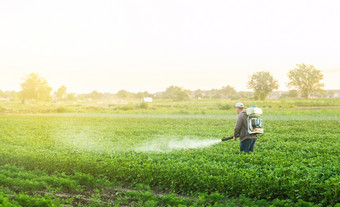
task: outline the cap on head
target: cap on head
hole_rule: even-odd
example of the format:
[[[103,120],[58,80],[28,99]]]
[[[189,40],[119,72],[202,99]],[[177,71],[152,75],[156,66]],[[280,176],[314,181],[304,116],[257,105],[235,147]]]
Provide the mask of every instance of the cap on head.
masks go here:
[[[235,108],[244,108],[244,107],[243,103],[240,102],[235,104]]]

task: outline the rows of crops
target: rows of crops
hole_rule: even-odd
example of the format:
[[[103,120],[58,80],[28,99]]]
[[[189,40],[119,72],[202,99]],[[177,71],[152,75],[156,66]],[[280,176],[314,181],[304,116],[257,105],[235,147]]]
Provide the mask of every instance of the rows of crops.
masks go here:
[[[156,206],[230,206],[262,206],[316,206],[309,202],[305,202],[300,199],[297,203],[288,199],[284,200],[276,199],[272,201],[260,200],[252,199],[241,196],[237,198],[230,198],[217,192],[211,194],[203,193],[199,193],[197,197],[180,196],[174,193],[163,194],[158,192],[152,191],[149,186],[142,184],[138,184],[133,188],[125,188],[118,184],[111,182],[104,177],[97,177],[82,173],[77,173],[73,175],[67,175],[64,173],[57,173],[49,174],[38,169],[30,171],[11,165],[2,165],[0,173],[0,204],[3,206],[63,206],[67,205],[78,206]]]
[[[173,205],[194,205],[201,194],[206,196],[200,204],[229,203],[247,200],[243,205],[254,205],[258,202],[267,205],[275,204],[283,206],[314,204],[323,206],[339,204],[340,190],[340,133],[339,128],[340,120],[335,114],[340,112],[332,110],[306,111],[295,114],[294,111],[275,112],[281,116],[268,116],[265,122],[266,134],[258,139],[255,154],[240,154],[238,142],[223,142],[204,148],[157,151],[150,150],[138,151],[140,147],[161,141],[175,139],[179,143],[182,139],[203,140],[213,140],[232,133],[236,115],[179,115],[163,114],[149,115],[132,114],[128,116],[116,114],[65,114],[27,115],[0,115],[0,165],[8,164],[23,167],[27,170],[41,170],[50,175],[54,173],[61,173],[66,176],[79,175],[79,173],[96,178],[105,178],[106,182],[116,185],[134,187],[142,184],[158,191],[192,196],[191,202],[182,199]],[[158,196],[152,195],[155,206],[169,204]],[[142,194],[140,201],[132,199],[131,192],[126,201],[136,201],[135,205],[145,205]],[[1,196],[10,202],[12,193]],[[48,183],[41,188],[48,189],[46,186],[58,187]],[[26,190],[18,183],[19,189]],[[108,187],[103,184],[97,184],[102,187]],[[70,202],[58,200],[59,203]],[[313,117],[313,113],[321,114]],[[8,184],[9,188],[14,185]]]

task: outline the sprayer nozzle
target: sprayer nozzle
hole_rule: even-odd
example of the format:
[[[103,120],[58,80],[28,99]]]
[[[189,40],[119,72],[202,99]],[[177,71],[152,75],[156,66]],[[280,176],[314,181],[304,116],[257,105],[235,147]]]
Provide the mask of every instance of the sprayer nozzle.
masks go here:
[[[224,141],[229,140],[234,138],[232,137],[224,137],[220,140]]]

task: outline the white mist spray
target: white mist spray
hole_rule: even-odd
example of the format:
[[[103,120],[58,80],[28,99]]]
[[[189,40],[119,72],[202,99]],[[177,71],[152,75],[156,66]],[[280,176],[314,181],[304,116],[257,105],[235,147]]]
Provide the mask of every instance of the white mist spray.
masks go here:
[[[219,139],[207,139],[203,140],[198,138],[186,137],[178,138],[180,137],[163,137],[165,136],[156,138],[150,142],[148,142],[139,147],[136,148],[136,151],[141,152],[170,152],[175,150],[186,149],[202,148],[210,146],[218,143],[222,141]]]

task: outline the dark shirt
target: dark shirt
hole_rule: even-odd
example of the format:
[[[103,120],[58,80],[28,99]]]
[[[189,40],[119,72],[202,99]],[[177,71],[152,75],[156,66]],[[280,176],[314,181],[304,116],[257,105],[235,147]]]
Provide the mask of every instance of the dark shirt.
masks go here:
[[[241,142],[247,139],[252,139],[257,138],[257,135],[255,134],[249,135],[248,128],[248,124],[246,110],[244,110],[238,114],[237,120],[234,131],[234,137],[240,137],[240,140]]]

